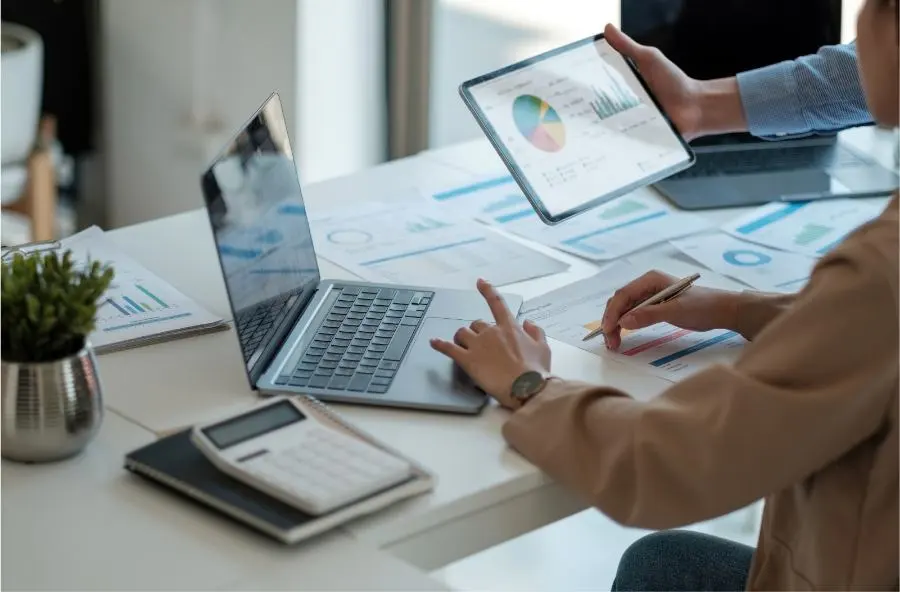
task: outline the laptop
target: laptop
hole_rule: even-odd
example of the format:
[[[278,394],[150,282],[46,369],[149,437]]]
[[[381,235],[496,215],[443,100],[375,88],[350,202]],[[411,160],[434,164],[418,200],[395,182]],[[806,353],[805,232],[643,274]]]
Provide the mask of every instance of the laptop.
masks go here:
[[[819,0],[812,2],[777,0],[621,0],[621,29],[640,43],[657,47],[690,76],[699,79],[711,79],[732,76],[740,72],[815,53],[821,46],[841,43],[842,0]],[[898,174],[878,164],[868,155],[853,149],[832,135],[775,141],[757,138],[747,134],[728,134],[721,136],[698,139],[691,143],[697,158],[695,166],[657,184],[656,188],[676,205],[686,210],[756,205],[778,200],[820,199],[839,194],[846,197],[867,197],[890,194],[898,185]]]
[[[487,397],[448,359],[430,348],[430,338],[450,339],[461,326],[474,320],[490,318],[490,310],[478,292],[321,279],[280,98],[274,93],[201,176],[201,185],[249,381],[262,394],[309,394],[326,401],[400,407],[473,414],[480,412]],[[514,313],[521,309],[521,297],[503,296]]]

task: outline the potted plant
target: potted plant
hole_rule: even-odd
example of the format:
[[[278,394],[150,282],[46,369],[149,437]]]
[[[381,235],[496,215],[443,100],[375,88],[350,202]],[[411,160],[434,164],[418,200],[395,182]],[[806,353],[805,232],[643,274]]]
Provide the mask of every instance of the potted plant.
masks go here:
[[[29,462],[56,460],[70,456],[82,450],[98,431],[103,415],[102,394],[94,355],[87,339],[94,327],[98,300],[110,286],[114,273],[112,269],[95,261],[83,267],[74,262],[70,250],[61,255],[54,252],[16,253],[3,260],[0,281],[0,367],[2,371],[2,419],[0,423],[2,442],[0,453],[7,459]]]

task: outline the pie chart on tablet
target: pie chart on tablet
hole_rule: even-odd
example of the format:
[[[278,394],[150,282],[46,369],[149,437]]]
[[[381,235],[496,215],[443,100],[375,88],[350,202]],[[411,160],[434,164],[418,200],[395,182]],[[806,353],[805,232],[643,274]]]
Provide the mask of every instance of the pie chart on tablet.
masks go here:
[[[565,126],[556,110],[545,101],[535,95],[520,95],[514,100],[512,109],[514,121],[518,130],[535,148],[547,152],[555,152],[560,150],[564,147],[566,139],[566,131]]]

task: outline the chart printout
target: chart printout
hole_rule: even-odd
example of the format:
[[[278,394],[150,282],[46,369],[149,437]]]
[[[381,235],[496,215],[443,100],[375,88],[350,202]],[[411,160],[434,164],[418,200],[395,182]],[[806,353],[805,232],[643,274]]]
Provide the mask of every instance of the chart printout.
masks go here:
[[[624,262],[616,262],[593,276],[526,302],[520,315],[542,327],[549,336],[589,352],[635,365],[648,373],[676,382],[716,363],[731,363],[736,359],[746,340],[732,330],[722,329],[703,332],[689,331],[664,323],[629,332],[623,331],[621,348],[615,352],[607,350],[602,336],[586,342],[582,338],[597,326],[602,318],[607,301],[616,290],[641,275],[643,271]]]

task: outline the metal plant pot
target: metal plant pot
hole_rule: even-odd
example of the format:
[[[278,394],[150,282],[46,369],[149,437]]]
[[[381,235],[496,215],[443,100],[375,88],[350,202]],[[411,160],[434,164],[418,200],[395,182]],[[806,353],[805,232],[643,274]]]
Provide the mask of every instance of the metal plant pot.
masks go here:
[[[43,462],[63,459],[77,454],[96,436],[103,418],[102,390],[93,351],[88,344],[76,354],[57,361],[42,363],[19,363],[0,361],[2,372],[2,418],[1,422],[2,445],[0,455],[11,460],[25,462]]]

